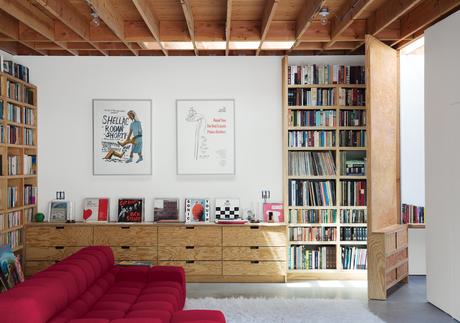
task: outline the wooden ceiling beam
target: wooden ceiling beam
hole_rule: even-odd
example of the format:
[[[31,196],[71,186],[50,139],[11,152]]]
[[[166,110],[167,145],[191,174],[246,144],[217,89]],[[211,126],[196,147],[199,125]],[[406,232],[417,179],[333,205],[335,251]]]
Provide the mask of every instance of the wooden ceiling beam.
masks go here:
[[[388,0],[378,9],[370,16],[369,21],[369,34],[375,35],[383,31],[402,16],[408,12],[423,0]]]
[[[229,54],[229,45],[231,33],[231,27],[232,7],[232,0],[227,0],[226,15],[225,34],[226,47],[225,51],[225,55],[228,56]]]
[[[136,57],[138,55],[137,51],[133,50],[130,45],[125,39],[124,28],[124,22],[121,15],[119,14],[114,6],[112,1],[108,0],[88,0],[100,18],[109,28],[126,46]]]
[[[195,28],[193,14],[191,5],[190,0],[180,0],[181,5],[186,21],[189,33],[193,46],[194,51],[196,56],[198,56],[198,50],[196,46],[195,37]]]
[[[279,3],[279,0],[268,0],[266,5],[264,9],[264,14],[262,19],[261,28],[261,35],[259,47],[256,52],[256,56],[258,56],[259,55],[262,48],[262,45],[265,40],[266,36],[271,25],[271,23],[275,15],[275,13]]]
[[[0,0],[0,8],[7,13],[15,18],[22,23],[43,36],[48,40],[55,42],[63,49],[74,55],[79,55],[76,51],[66,48],[64,44],[55,40],[54,25],[54,20],[43,13],[30,2],[29,1],[7,0]]]
[[[301,41],[302,36],[311,25],[313,20],[316,16],[325,2],[325,0],[310,0],[305,2],[305,4],[297,18],[296,23],[296,36],[295,41],[291,49],[291,50],[295,48]]]
[[[160,22],[157,17],[147,0],[132,0],[134,4],[142,18],[145,24],[148,28],[153,37],[160,47],[164,55],[168,57],[168,52],[161,43],[160,34]]]
[[[89,38],[90,38],[90,29],[88,20],[83,17],[67,0],[34,0],[45,10],[56,19],[60,21],[90,44],[100,52],[107,57],[108,53],[98,48],[96,44],[92,43]]]

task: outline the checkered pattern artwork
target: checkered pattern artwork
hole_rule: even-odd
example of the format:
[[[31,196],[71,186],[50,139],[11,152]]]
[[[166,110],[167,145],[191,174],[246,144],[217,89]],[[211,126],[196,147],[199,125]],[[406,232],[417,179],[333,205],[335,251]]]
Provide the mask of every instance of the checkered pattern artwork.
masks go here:
[[[239,219],[240,215],[240,203],[239,199],[216,199],[215,202],[215,215],[216,219]]]

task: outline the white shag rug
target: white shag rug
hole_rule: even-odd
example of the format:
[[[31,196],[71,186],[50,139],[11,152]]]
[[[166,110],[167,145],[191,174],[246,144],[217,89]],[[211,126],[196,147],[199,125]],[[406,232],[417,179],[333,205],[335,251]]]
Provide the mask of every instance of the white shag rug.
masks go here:
[[[380,323],[384,322],[368,310],[362,302],[354,300],[319,299],[299,298],[208,298],[187,299],[185,309],[202,309],[221,310],[225,315],[227,323],[308,323],[332,322],[347,323]]]

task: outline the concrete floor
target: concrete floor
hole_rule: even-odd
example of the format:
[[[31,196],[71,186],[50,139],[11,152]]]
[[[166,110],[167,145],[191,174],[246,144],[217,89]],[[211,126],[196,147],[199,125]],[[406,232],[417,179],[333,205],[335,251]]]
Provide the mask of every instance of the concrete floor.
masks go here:
[[[188,283],[187,297],[192,298],[213,297],[217,298],[238,297],[257,297],[306,298],[351,299],[357,299],[367,304],[369,310],[386,322],[393,323],[431,323],[458,322],[437,308],[426,301],[426,281],[425,276],[410,276],[409,283],[397,287],[386,301],[367,301],[367,282],[363,281],[316,281],[294,282],[283,284],[252,284]]]

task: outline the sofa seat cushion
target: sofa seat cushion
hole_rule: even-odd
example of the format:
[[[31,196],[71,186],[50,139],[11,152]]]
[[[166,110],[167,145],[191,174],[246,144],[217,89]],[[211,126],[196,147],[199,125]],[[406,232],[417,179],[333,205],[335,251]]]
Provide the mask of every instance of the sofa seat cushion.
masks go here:
[[[90,319],[88,318],[105,319],[112,320],[122,318],[126,315],[124,311],[114,310],[91,310],[81,318],[85,318]]]
[[[69,323],[110,323],[111,321],[107,319],[75,319],[73,320],[67,322]]]
[[[162,320],[158,319],[146,318],[123,318],[125,319],[120,319],[112,320],[111,323],[162,323]],[[78,323],[80,322],[75,322]]]
[[[131,306],[130,311],[139,310],[158,310],[167,311],[172,314],[176,311],[173,304],[167,301],[144,301],[142,302],[137,302]]]
[[[126,314],[125,318],[138,318],[157,319],[161,321],[163,323],[169,323],[171,319],[172,315],[168,311],[156,310],[152,310],[154,309],[150,310],[135,310],[131,311]]]
[[[183,311],[179,311],[174,314],[171,323],[225,323],[226,321],[224,315],[221,311],[211,310],[185,310]]]

